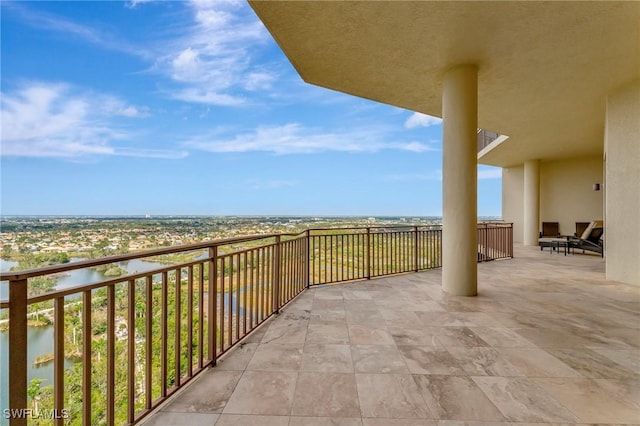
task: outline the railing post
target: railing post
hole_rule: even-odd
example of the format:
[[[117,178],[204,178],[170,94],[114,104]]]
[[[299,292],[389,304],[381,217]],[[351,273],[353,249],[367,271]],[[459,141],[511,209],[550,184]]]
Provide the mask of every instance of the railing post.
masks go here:
[[[9,409],[27,409],[27,403],[27,293],[27,279],[9,281],[9,367]],[[18,426],[27,425],[27,421],[26,412],[22,411],[20,416],[12,417],[10,421],[11,426]]]
[[[210,313],[210,341],[211,365],[215,367],[217,359],[217,330],[218,326],[217,321],[217,296],[218,292],[217,289],[218,267],[218,246],[209,248],[210,262],[210,266],[209,271],[210,275],[209,284],[209,297],[208,301]]]
[[[418,259],[419,259],[418,252],[419,245],[418,236],[419,236],[418,231],[418,226],[414,226],[414,272],[418,272],[419,268]]]
[[[366,277],[367,279],[371,279],[371,237],[370,228],[368,227],[366,228],[367,234],[367,247],[366,254],[367,272]]]
[[[281,258],[281,236],[278,234],[275,238],[275,245],[274,262],[273,269],[274,267],[273,278],[273,309],[276,314],[280,313],[279,312],[280,304],[280,280],[281,264],[280,266]]]
[[[310,288],[310,269],[311,265],[310,264],[311,260],[310,253],[310,231],[308,228],[306,231],[306,249],[305,253],[306,261],[305,263],[306,267],[305,271],[306,289]]]

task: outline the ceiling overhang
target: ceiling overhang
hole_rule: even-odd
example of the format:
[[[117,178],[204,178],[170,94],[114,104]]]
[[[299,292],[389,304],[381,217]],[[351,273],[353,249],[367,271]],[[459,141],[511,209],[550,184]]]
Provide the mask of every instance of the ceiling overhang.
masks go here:
[[[640,77],[640,2],[460,2],[456,1],[384,2],[249,1],[252,7],[271,33],[304,81],[315,85],[434,116],[441,116],[442,78],[447,69],[458,64],[478,64],[478,125],[482,128],[508,135],[509,140],[483,156],[481,163],[508,166],[534,158],[540,159],[602,154],[606,96],[618,87]]]

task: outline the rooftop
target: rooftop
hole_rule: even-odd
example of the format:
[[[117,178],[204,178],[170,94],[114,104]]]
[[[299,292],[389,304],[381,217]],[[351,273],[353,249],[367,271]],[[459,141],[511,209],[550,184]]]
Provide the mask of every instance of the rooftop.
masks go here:
[[[311,287],[217,362],[217,366],[203,374],[168,401],[146,424],[349,425],[431,425],[443,420],[497,422],[639,424],[640,415],[640,288],[605,280],[603,258],[579,254],[565,256],[519,246],[512,260],[478,264],[479,297],[450,297],[441,291],[441,269],[345,284]]]

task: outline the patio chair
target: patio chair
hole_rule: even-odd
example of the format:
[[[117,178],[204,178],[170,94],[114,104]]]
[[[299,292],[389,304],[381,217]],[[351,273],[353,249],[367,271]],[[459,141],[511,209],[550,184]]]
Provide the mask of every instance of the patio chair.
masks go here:
[[[560,237],[559,226],[559,222],[542,222],[542,230],[539,235],[539,244],[541,251],[546,247],[554,247],[554,241]]]
[[[581,237],[584,232],[590,224],[592,222],[575,222],[576,232],[575,230],[574,236],[577,237]]]
[[[594,221],[589,224],[580,237],[568,237],[569,249],[573,248],[575,253],[575,249],[580,249],[584,251],[582,252],[589,251],[597,253],[604,257],[603,229],[602,222]]]

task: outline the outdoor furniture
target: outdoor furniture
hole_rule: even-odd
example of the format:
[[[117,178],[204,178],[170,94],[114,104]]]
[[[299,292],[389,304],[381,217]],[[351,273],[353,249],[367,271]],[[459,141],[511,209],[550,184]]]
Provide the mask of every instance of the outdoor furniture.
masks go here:
[[[574,236],[576,237],[580,237],[582,236],[584,232],[590,224],[592,222],[575,222],[576,231],[575,232]]]
[[[568,250],[574,249],[574,254],[576,249],[580,249],[584,251],[582,252],[589,251],[597,253],[604,257],[603,229],[602,222],[594,221],[589,224],[580,237],[568,237]]]
[[[552,251],[559,247],[557,246],[558,242],[556,240],[560,239],[559,224],[558,222],[542,222],[542,230],[540,233],[538,242],[540,247],[541,251],[546,247],[550,247]]]

